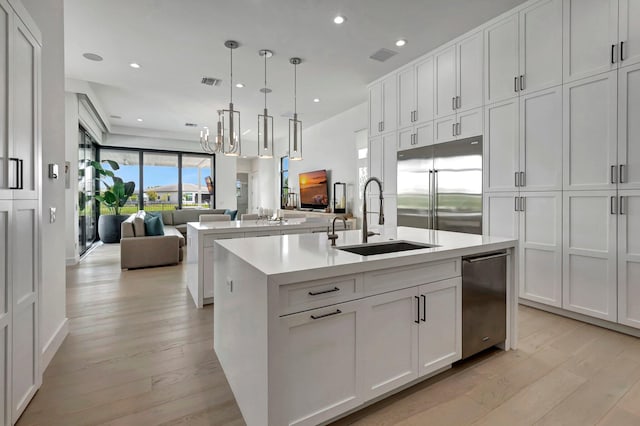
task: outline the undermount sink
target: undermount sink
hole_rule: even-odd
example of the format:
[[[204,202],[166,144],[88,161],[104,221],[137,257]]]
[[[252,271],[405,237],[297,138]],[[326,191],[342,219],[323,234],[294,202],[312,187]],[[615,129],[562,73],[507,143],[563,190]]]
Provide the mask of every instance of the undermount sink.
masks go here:
[[[428,248],[438,247],[437,245],[425,244],[399,240],[397,241],[374,243],[349,246],[337,247],[340,250],[364,256],[384,254],[406,251]]]

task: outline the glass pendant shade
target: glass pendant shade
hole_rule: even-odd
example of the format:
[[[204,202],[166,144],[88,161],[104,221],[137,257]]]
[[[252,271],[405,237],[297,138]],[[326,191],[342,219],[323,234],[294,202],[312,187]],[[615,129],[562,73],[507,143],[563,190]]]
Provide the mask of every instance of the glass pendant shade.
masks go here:
[[[297,67],[301,62],[300,58],[295,57],[290,59],[290,63],[294,66],[294,111],[293,118],[289,120],[289,160],[296,161],[302,160],[302,122],[298,119],[297,108]]]
[[[258,114],[258,157],[265,159],[273,158],[273,154],[274,150],[273,145],[274,138],[273,117],[268,114],[267,103],[267,94],[272,91],[267,86],[267,59],[273,57],[273,52],[269,50],[264,49],[259,51],[259,55],[264,58],[264,87],[259,91],[264,94],[264,105],[263,114]]]

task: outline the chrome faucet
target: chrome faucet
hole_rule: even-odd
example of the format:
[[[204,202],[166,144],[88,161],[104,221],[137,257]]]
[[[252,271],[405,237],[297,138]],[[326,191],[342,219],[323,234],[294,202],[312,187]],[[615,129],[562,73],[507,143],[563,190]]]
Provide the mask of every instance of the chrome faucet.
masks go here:
[[[333,218],[332,225],[332,233],[328,234],[328,238],[331,242],[331,247],[335,247],[338,236],[335,231],[335,224],[336,220],[340,219],[343,221],[344,229],[345,231],[347,228],[346,221],[345,217],[341,216],[336,216]]]
[[[363,195],[363,216],[362,239],[363,244],[368,242],[368,237],[374,235],[380,235],[373,232],[368,232],[367,210],[367,206],[366,191],[369,183],[373,181],[377,183],[379,187],[379,199],[380,203],[379,210],[379,220],[378,225],[384,225],[383,199],[382,182],[378,178],[374,177],[370,177],[366,182],[364,186]]]

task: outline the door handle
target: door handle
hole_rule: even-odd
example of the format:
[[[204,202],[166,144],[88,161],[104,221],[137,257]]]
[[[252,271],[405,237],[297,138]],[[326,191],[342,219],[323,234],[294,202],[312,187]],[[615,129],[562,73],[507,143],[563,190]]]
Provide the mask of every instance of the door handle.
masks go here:
[[[461,108],[461,98],[462,97],[458,96],[456,98],[456,108],[459,109]]]
[[[339,309],[337,309],[336,311],[325,314],[319,315],[310,315],[310,318],[314,320],[316,320],[339,314],[340,314],[343,312]]]
[[[381,131],[384,131],[384,121],[382,121],[381,124]]]
[[[431,202],[431,200],[429,200],[429,215],[427,219],[427,228],[432,230],[433,226],[433,206]],[[432,196],[432,175],[433,171],[429,169],[429,178],[428,182],[429,194],[431,198]]]
[[[522,187],[526,187],[525,172],[520,172],[520,176],[519,185]]]
[[[620,215],[624,215],[625,214],[624,209],[624,200],[625,196],[620,196],[619,199],[619,213]]]
[[[514,77],[514,92],[518,93],[518,77],[516,77],[518,76]]]
[[[616,209],[617,204],[616,201],[616,196],[611,196],[610,199],[610,214],[613,215],[617,214]]]
[[[19,189],[24,189],[24,162],[21,158],[19,161],[20,171],[20,175],[19,173],[20,179]]]
[[[420,299],[418,296],[414,296],[414,297],[416,301],[416,318],[414,321],[414,323],[419,324],[420,320]]]
[[[615,57],[615,50],[616,46],[617,45],[613,44],[611,46],[611,56],[610,61],[611,59],[611,64],[615,64],[615,60],[614,55]]]
[[[520,75],[519,80],[520,87],[520,91],[525,90],[524,83],[525,83],[524,79],[524,75]]]
[[[417,122],[417,110],[414,110],[414,122]]]
[[[520,211],[519,204],[519,197],[515,196],[517,197],[514,197],[514,210],[515,212],[519,212]]]
[[[452,98],[452,110],[455,110],[456,108],[456,100],[455,96],[453,97]]]
[[[9,158],[10,163],[11,162],[15,161],[15,176],[14,174],[15,180],[15,186],[9,186],[8,189],[20,189],[20,164],[19,166],[20,159],[16,158]]]
[[[624,61],[624,41],[621,41],[620,46],[620,61]]]
[[[612,184],[616,184],[617,182],[616,171],[616,167],[615,165],[611,165],[610,170],[610,183]]]
[[[329,293],[334,292],[336,292],[340,290],[339,288],[334,286],[334,288],[315,292],[308,291],[308,295],[313,296],[315,296]]]
[[[455,136],[456,134],[456,123],[452,123],[452,136]]]
[[[526,207],[525,206],[525,197],[520,197],[520,211],[523,212],[524,212]]]
[[[456,123],[456,134],[458,137],[461,133],[461,125],[458,121],[458,123]]]
[[[420,297],[422,298],[423,311],[422,316],[421,318],[422,322],[426,322],[426,295],[422,294]]]
[[[620,164],[619,167],[619,183],[625,183],[625,167],[627,167],[623,164]]]
[[[514,172],[515,187],[519,187],[520,185],[520,181],[519,177],[520,175],[518,171]]]

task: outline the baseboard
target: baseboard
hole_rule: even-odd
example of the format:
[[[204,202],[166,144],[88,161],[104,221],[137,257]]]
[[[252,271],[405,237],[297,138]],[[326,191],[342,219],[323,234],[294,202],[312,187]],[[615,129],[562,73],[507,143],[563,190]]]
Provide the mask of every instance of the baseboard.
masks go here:
[[[76,256],[72,258],[66,258],[66,265],[69,266],[77,265],[78,264],[80,260],[79,256]]]
[[[41,358],[41,371],[45,371],[51,361],[65,339],[69,332],[68,319],[69,318],[65,318],[54,333],[50,339],[45,345],[42,351]]]

